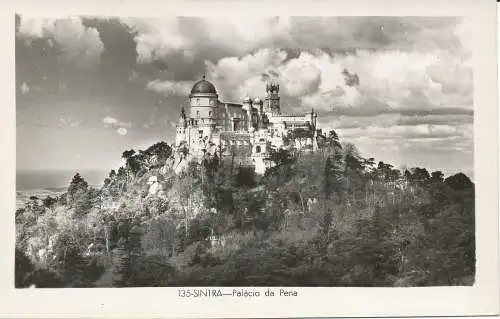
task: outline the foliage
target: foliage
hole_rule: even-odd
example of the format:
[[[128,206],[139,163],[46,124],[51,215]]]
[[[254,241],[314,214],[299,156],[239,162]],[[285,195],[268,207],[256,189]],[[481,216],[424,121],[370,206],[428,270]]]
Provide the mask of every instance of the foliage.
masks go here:
[[[475,272],[474,184],[462,173],[447,177],[440,171],[428,172],[425,168],[415,167],[400,171],[390,164],[363,157],[353,144],[342,143],[334,130],[318,140],[320,148],[317,152],[298,152],[293,146],[271,150],[267,159],[271,166],[262,177],[251,169],[235,166],[214,152],[207,151],[201,161],[189,161],[182,172],[173,174],[173,164],[189,156],[184,147],[176,149],[162,141],[144,150],[128,150],[123,153],[124,165],[110,172],[101,189],[93,189],[77,172],[62,197],[30,198],[25,206],[16,210],[16,287],[27,287],[34,284],[38,287],[85,287],[200,286],[211,285],[236,286],[424,286],[473,284]],[[163,191],[155,195],[149,194],[147,181],[154,176]],[[289,136],[290,141],[308,138],[300,129]]]

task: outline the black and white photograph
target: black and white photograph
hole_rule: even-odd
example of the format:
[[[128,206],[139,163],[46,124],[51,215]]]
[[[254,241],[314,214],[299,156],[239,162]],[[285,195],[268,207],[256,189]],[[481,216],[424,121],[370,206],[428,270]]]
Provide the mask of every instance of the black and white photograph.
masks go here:
[[[15,288],[204,287],[218,286],[379,287],[473,286],[476,266],[475,224],[473,52],[471,23],[467,17],[343,16],[311,17],[307,16],[215,17],[119,17],[76,15],[54,18],[15,14],[16,141]]]
[[[499,232],[498,31],[494,0],[377,1],[353,0],[282,1],[120,0],[73,2],[58,0],[16,0],[0,9],[0,66],[3,86],[0,133],[0,199],[4,212],[0,222],[4,262],[0,272],[0,317],[137,318],[227,318],[419,317],[499,315]]]

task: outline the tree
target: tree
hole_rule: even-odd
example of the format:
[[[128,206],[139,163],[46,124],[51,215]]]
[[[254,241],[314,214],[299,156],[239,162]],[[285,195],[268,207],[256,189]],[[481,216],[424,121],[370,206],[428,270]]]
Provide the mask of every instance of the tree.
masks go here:
[[[413,169],[412,167],[411,182],[416,185],[423,186],[424,186],[426,182],[430,179],[430,175],[427,170],[428,169],[418,167],[414,167]]]
[[[436,182],[443,182],[444,180],[444,174],[440,171],[435,171],[431,173],[431,181]]]
[[[474,184],[472,182],[466,175],[462,173],[459,173],[454,175],[447,178],[446,177],[445,183],[452,188],[456,190],[472,189],[474,188]]]
[[[54,198],[50,196],[47,196],[47,197],[43,199],[43,203],[45,207],[49,208],[53,208],[53,207],[57,202],[58,201]]]
[[[356,200],[356,193],[357,189],[362,187],[363,183],[363,161],[358,151],[354,145],[348,142],[343,148],[344,154],[344,176],[346,179],[348,192],[352,195],[353,200]]]
[[[154,144],[144,151],[145,154],[149,156],[156,156],[156,161],[157,161],[159,165],[165,165],[167,159],[171,157],[172,153],[172,148],[165,142],[162,141]]]
[[[251,187],[255,186],[255,172],[254,168],[250,167],[240,167],[237,169],[236,180],[236,186],[239,187],[243,186],[247,187]]]
[[[78,190],[87,190],[89,185],[88,184],[80,175],[79,173],[76,173],[73,178],[67,190],[67,193],[70,199],[70,201]]]
[[[325,144],[327,148],[334,150],[337,150],[342,149],[341,143],[340,143],[338,135],[334,130],[331,130],[326,138]]]
[[[89,186],[87,182],[77,173],[73,178],[68,188],[67,195],[67,200],[69,205],[74,208],[78,214],[82,214],[88,212],[90,208],[91,204],[91,197],[89,191]]]
[[[136,153],[135,150],[131,149],[132,150],[127,150],[122,153],[122,158],[126,160],[133,156]]]

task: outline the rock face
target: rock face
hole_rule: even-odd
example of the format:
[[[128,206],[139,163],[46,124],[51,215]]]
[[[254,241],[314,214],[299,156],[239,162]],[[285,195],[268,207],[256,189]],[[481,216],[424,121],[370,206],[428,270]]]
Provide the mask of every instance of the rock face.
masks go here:
[[[158,180],[157,176],[151,176],[148,180],[147,184],[151,186],[149,186],[148,196],[150,196],[159,195],[159,194],[161,190],[161,186],[158,182]]]
[[[194,158],[189,152],[189,150],[184,146],[186,145],[180,145],[175,149],[171,158],[168,163],[175,174],[179,174],[187,168],[189,164]]]

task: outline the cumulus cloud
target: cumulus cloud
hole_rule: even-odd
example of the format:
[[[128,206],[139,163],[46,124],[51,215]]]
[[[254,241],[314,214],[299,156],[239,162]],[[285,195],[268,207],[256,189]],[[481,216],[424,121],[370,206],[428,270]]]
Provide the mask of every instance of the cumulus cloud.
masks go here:
[[[265,92],[265,87],[266,83],[264,79],[277,72],[277,68],[284,63],[287,56],[285,51],[274,49],[263,49],[253,54],[249,54],[242,57],[229,57],[221,59],[215,63],[207,62],[207,76],[209,80],[213,81],[223,99],[230,100],[239,101],[246,96],[262,96]],[[266,74],[264,77],[263,72]]]
[[[187,17],[172,17],[159,19],[123,19],[122,21],[136,32],[137,54],[137,62],[144,63],[169,57],[172,52],[179,52],[188,60],[193,59],[200,51],[220,54],[219,58],[225,55],[236,54],[244,54],[264,45],[272,43],[278,39],[286,37],[288,26],[287,19],[277,18],[262,18],[242,19],[238,17],[224,17],[224,19],[208,17],[203,19]]]
[[[82,23],[82,19],[78,17],[55,19],[46,19],[22,16],[20,19],[19,30],[19,35],[27,39],[38,38],[47,38],[49,46],[53,46],[56,42],[61,48],[60,60],[84,67],[99,63],[101,54],[104,50],[104,46],[101,40],[98,32],[95,28],[87,27]]]
[[[226,57],[215,63],[207,62],[208,74],[226,98],[239,100],[243,95],[260,96],[265,92],[265,81],[271,78],[269,70],[276,74],[279,79],[284,97],[299,98],[302,106],[309,108],[314,108],[323,112],[333,111],[338,114],[355,115],[374,115],[393,112],[444,112],[448,112],[472,110],[472,70],[460,64],[460,59],[447,54],[441,55],[437,52],[363,51],[348,55],[334,55],[319,50],[314,53],[302,52],[298,57],[289,58],[287,52],[282,50],[261,49],[255,53],[240,57]]]
[[[460,18],[448,17],[431,18],[419,17],[283,17],[254,17],[246,19],[239,17],[207,17],[202,19],[189,17],[158,19],[124,19],[123,21],[136,32],[138,60],[144,62],[162,58],[174,51],[184,51],[189,59],[207,47],[214,53],[239,56],[247,54],[259,48],[266,47],[298,49],[311,48],[320,48],[335,51],[365,49],[369,50],[382,49],[400,49],[411,50],[415,48],[425,49],[448,48],[451,53],[469,46],[468,21],[459,26]]]

